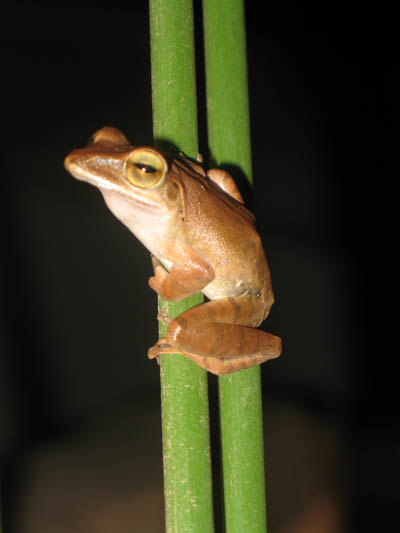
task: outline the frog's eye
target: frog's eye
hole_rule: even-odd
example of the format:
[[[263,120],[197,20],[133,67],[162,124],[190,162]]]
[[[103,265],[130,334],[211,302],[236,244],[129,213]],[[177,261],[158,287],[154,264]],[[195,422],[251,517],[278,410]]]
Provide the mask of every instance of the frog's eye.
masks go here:
[[[168,168],[167,162],[161,154],[149,148],[137,148],[131,152],[126,160],[125,165],[126,177],[131,184],[144,189],[149,189],[155,187],[161,183],[167,172]]]

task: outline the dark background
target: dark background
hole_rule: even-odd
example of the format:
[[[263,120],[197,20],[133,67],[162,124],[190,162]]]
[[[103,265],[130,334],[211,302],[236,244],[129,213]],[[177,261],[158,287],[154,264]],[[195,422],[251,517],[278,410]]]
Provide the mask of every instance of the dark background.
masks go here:
[[[149,254],[108,211],[97,191],[72,179],[63,167],[63,158],[74,148],[84,146],[92,132],[104,125],[118,126],[134,144],[152,144],[149,38],[147,2],[131,3],[14,3],[2,16],[3,166],[3,315],[0,334],[0,433],[3,510],[6,532],[133,531],[162,531],[163,516],[158,366],[145,355],[157,337],[156,296],[146,284],[151,271]],[[364,531],[396,529],[399,471],[396,374],[389,365],[394,353],[383,343],[397,310],[385,298],[392,293],[393,244],[387,237],[395,171],[390,162],[393,151],[392,109],[391,14],[346,7],[330,11],[259,8],[259,3],[247,2],[247,26],[254,185],[252,205],[270,262],[276,302],[264,328],[283,337],[283,357],[262,367],[264,399],[269,524],[273,533]],[[200,151],[207,154],[203,81],[199,75]],[[216,380],[210,376],[211,415],[216,427]],[[198,57],[201,68],[201,26],[197,27]]]

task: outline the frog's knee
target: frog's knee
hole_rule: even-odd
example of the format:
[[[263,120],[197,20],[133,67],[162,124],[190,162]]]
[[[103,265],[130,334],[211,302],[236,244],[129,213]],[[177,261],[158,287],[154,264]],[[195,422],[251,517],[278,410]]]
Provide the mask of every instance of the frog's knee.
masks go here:
[[[172,345],[178,345],[183,337],[186,325],[186,320],[180,317],[176,317],[178,318],[173,319],[168,326],[167,335],[167,342]]]

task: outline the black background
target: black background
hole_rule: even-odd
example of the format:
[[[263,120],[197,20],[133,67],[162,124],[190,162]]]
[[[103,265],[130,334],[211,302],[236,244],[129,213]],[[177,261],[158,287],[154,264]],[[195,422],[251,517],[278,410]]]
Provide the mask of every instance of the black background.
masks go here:
[[[102,125],[117,125],[134,144],[152,144],[148,3],[14,3],[2,18],[3,159],[2,212],[5,219],[3,275],[4,317],[0,340],[0,434],[6,531],[44,531],[41,519],[58,508],[59,523],[48,531],[95,531],[96,510],[84,511],[72,503],[78,486],[85,486],[81,498],[96,502],[97,492],[76,465],[92,456],[95,442],[103,450],[99,463],[130,461],[131,448],[142,465],[134,475],[161,489],[159,414],[159,374],[157,364],[146,359],[146,350],[157,339],[156,298],[146,283],[151,271],[148,253],[108,211],[97,191],[72,179],[63,168],[63,158],[74,148],[84,146],[90,135]],[[322,492],[343,521],[334,531],[382,531],[387,523],[394,531],[399,475],[396,374],[390,364],[395,352],[385,344],[397,312],[394,294],[395,239],[388,239],[396,196],[392,118],[393,97],[391,13],[337,7],[327,10],[260,7],[251,1],[246,5],[254,185],[253,207],[270,263],[277,301],[264,327],[284,339],[283,357],[262,367],[268,458],[269,519],[272,531],[315,531],[286,524],[299,524],[302,516]],[[60,464],[73,464],[82,476],[71,474],[69,493],[43,474],[61,469]],[[199,73],[200,152],[207,153],[203,79]],[[115,520],[107,531],[129,531],[118,518],[129,512],[123,507],[109,511]],[[311,483],[314,470],[326,467],[330,473],[321,485]],[[216,379],[210,378],[211,414],[215,418]],[[129,510],[134,498],[118,484],[118,502],[127,498]],[[201,26],[197,25],[198,62],[201,70]],[[304,453],[295,464],[291,462],[300,448]],[[123,440],[130,443],[122,454],[119,446]],[[275,465],[291,465],[289,474]],[[49,501],[47,491],[60,496]],[[144,525],[135,530],[154,531]],[[149,499],[158,501],[149,488]]]

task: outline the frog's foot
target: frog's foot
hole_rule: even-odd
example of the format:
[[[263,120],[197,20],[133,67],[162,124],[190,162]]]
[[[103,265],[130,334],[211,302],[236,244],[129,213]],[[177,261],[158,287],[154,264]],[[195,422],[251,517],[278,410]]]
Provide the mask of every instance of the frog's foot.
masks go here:
[[[159,355],[160,355],[164,353],[174,353],[175,351],[171,345],[167,343],[165,338],[160,338],[155,345],[148,349],[148,358],[151,359],[157,358],[158,361]]]
[[[169,316],[167,311],[159,309],[158,312],[157,317],[158,321],[160,321],[168,325],[173,319]]]
[[[155,345],[151,347],[148,351],[148,358],[157,360],[158,364],[160,364],[160,355],[167,354],[178,353],[191,360],[203,368],[209,371],[213,372],[212,368],[213,364],[210,362],[215,358],[186,352],[178,349],[167,342],[166,338],[160,338]],[[228,365],[225,364],[224,367],[226,370],[222,373],[232,372],[233,370],[232,365],[228,363]]]

